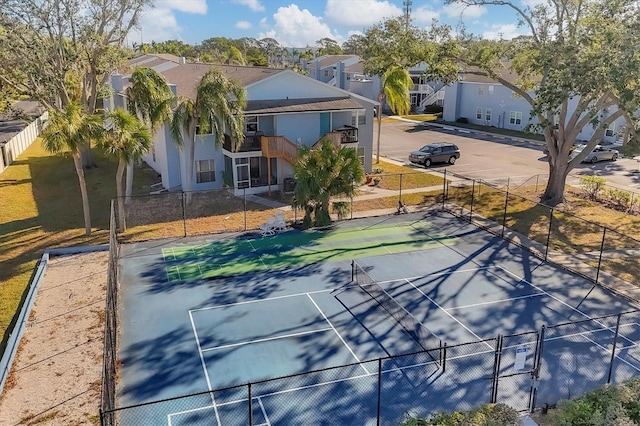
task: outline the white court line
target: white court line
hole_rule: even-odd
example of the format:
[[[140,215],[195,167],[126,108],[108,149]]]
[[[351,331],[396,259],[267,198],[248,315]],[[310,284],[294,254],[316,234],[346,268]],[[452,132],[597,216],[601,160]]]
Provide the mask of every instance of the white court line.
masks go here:
[[[200,345],[199,340],[194,321],[192,314],[189,312],[190,319],[195,338],[205,377],[210,394],[214,410],[215,410],[215,416],[219,426],[221,424],[220,419],[216,404],[214,394],[213,396],[212,388],[209,376],[207,370],[206,365]]]
[[[437,303],[420,289],[414,285],[410,280],[404,280],[408,283],[419,292],[432,303],[446,314],[452,319],[474,336],[480,341],[484,340],[481,338],[470,329],[466,326],[454,316],[450,314],[447,310],[444,309]],[[487,343],[483,342],[493,350],[494,348]]]
[[[395,279],[380,281],[375,281],[378,283],[388,283],[397,282],[405,280],[416,280],[424,278],[440,276],[445,275],[452,275],[458,273],[472,272],[497,268],[499,266],[489,266],[487,267],[474,268],[466,269],[462,269],[454,271],[440,272],[433,273],[428,275],[422,275]]]
[[[181,415],[190,413],[209,409],[214,408],[215,410],[215,406],[207,406],[203,407],[200,407],[192,409],[180,411],[179,412],[169,413],[167,416],[168,425],[170,426],[172,425],[171,418],[173,416]],[[243,401],[238,401],[241,402]]]
[[[505,299],[496,300],[496,301],[481,302],[473,304],[448,308],[443,310],[447,311],[467,308],[480,306],[492,304],[512,301],[535,297],[544,296],[544,293],[537,293],[528,295]]]
[[[267,426],[271,426],[270,421],[267,415],[266,411],[262,402],[261,397],[257,397],[256,399],[258,400],[261,410],[265,418],[266,424]]]
[[[629,366],[638,372],[640,372],[640,368],[637,367],[633,365],[624,359],[616,355],[616,358]],[[586,336],[583,336],[584,338],[602,349],[607,353],[607,349],[603,347],[603,346]]]
[[[246,345],[250,344],[277,340],[291,337],[295,337],[305,335],[327,331],[332,330],[332,328],[330,327],[314,330],[283,335],[274,337],[264,338],[241,342],[218,346],[210,348],[202,349],[202,352],[213,351],[221,349]]]
[[[562,300],[550,294],[546,291],[537,286],[523,278],[513,273],[498,265],[503,271],[515,277],[521,281],[526,283],[532,287],[573,310],[578,313],[586,317],[587,320],[593,321],[603,327],[603,328],[615,333],[611,328],[606,326],[598,320],[591,317],[585,313],[574,307],[568,304]],[[631,340],[623,336],[622,336],[626,341],[632,342]]]
[[[258,257],[265,268],[266,271],[270,270],[264,262],[261,256],[258,253]],[[252,244],[251,240],[248,240],[250,245],[252,248],[253,252],[257,252],[254,245]]]
[[[362,231],[367,237],[372,238],[379,244],[381,248],[383,248],[386,253],[388,254],[392,254],[386,247],[384,243],[382,241],[376,237],[372,237],[368,234],[366,230],[362,230]]]
[[[308,297],[317,309],[321,314],[325,320],[330,326],[342,342],[359,364],[366,373],[370,374],[366,367],[361,363],[361,361],[346,342],[335,328],[331,322],[320,308],[313,299],[310,294],[306,293]]]
[[[194,309],[189,310],[189,312],[194,312],[221,308],[228,307],[236,305],[241,305],[255,303],[263,302],[272,300],[276,300],[294,297],[303,296],[310,294],[322,293],[334,291],[336,289],[326,289],[324,290],[311,291],[309,292],[292,294],[261,299],[255,299],[241,302],[237,302],[225,304],[211,306],[202,308]]]

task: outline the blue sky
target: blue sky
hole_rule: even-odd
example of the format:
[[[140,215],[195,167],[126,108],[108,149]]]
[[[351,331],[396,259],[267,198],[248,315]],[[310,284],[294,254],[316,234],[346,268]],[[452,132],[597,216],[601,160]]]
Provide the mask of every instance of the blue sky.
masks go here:
[[[403,0],[155,0],[155,6],[145,11],[140,21],[140,30],[129,35],[129,43],[142,41],[146,43],[171,39],[178,39],[191,44],[197,44],[207,38],[219,36],[230,38],[252,37],[257,38],[272,37],[284,46],[291,47],[315,46],[315,41],[327,36],[342,44],[352,33],[362,33],[365,29],[387,17],[397,16],[403,14]],[[427,28],[434,18],[456,27],[461,21],[470,32],[488,38],[496,39],[501,37],[507,39],[526,33],[525,28],[518,28],[515,15],[507,7],[470,7],[463,10],[460,6],[445,5],[443,0],[412,0],[411,15],[415,26]],[[525,4],[538,0],[520,0]]]

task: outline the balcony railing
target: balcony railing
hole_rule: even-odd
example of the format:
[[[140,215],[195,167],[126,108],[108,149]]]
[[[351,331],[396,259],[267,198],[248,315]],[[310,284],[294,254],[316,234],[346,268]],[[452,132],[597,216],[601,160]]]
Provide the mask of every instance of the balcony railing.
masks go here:
[[[235,141],[230,136],[225,134],[225,139],[223,144],[223,148],[228,151],[233,152],[244,152],[261,151],[261,137],[265,134],[261,132],[257,132],[254,134],[244,136],[244,140],[238,145],[236,146]]]

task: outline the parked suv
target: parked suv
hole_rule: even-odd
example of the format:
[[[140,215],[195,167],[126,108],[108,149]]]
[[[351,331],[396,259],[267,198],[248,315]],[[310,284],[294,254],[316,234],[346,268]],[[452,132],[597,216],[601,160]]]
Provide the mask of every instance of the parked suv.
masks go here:
[[[409,156],[409,159],[411,163],[422,165],[425,167],[429,167],[433,163],[438,163],[447,162],[452,165],[453,165],[460,156],[460,150],[455,144],[442,142],[444,143],[432,143],[424,146],[417,151],[412,152]]]

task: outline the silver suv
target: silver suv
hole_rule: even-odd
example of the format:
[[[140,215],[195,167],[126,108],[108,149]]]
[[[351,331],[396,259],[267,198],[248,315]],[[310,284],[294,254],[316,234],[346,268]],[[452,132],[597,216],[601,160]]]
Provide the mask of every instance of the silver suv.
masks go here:
[[[412,152],[409,156],[409,159],[411,163],[422,165],[425,167],[429,167],[433,163],[440,163],[447,162],[452,165],[453,165],[460,156],[460,151],[457,145],[450,143],[441,142],[443,143],[432,143],[424,146],[417,151]]]

